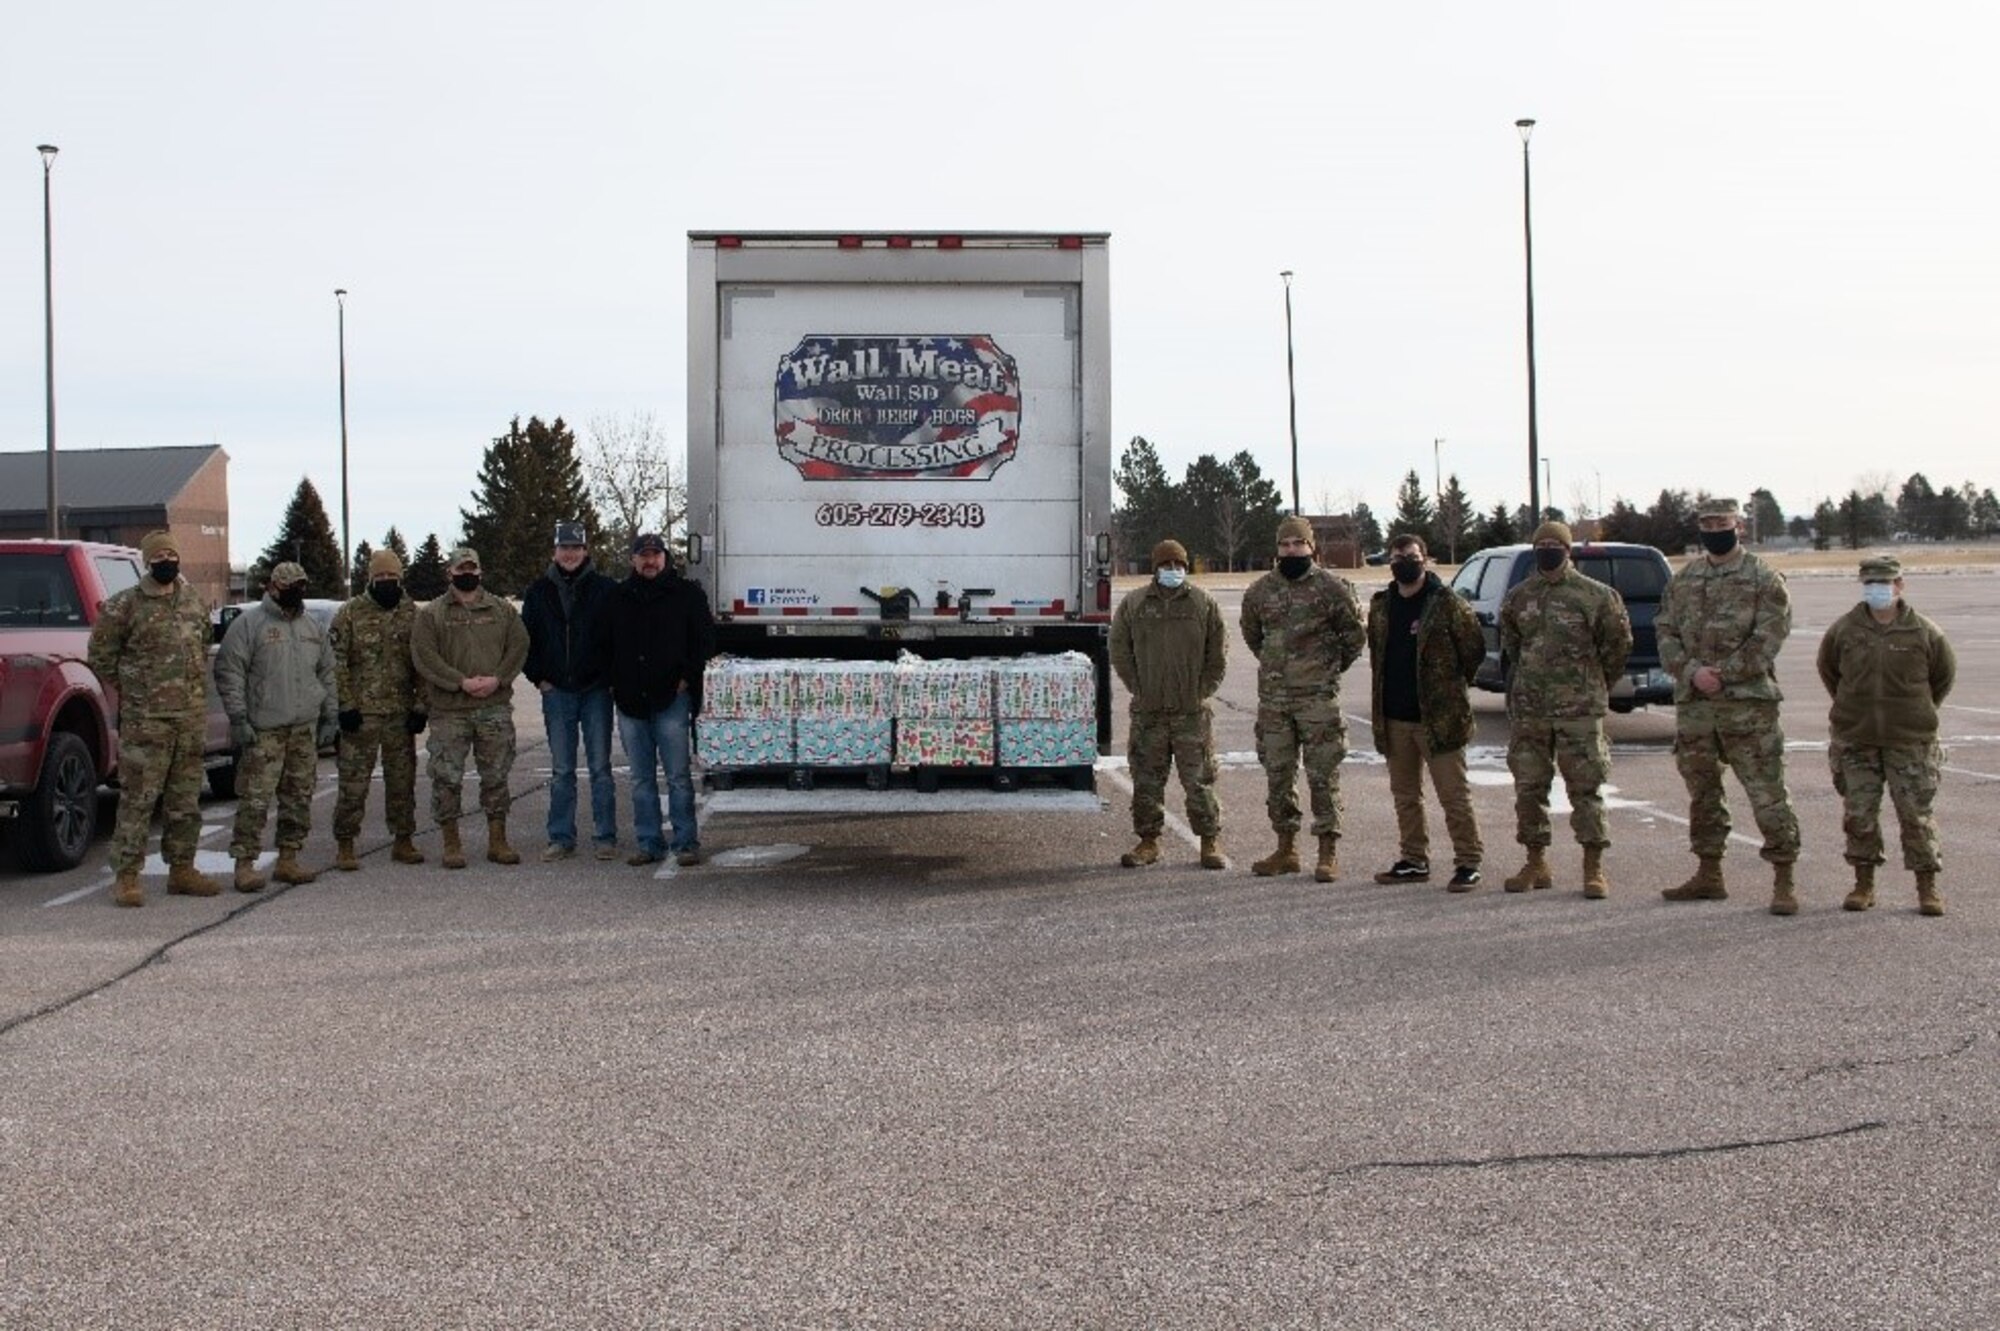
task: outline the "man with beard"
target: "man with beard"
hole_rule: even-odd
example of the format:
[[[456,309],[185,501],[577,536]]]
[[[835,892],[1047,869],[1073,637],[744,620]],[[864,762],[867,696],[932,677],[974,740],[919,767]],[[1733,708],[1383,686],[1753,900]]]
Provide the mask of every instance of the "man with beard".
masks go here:
[[[568,520],[555,525],[553,561],[524,594],[521,615],[531,643],[523,674],[539,690],[552,772],[543,861],[556,861],[574,855],[577,838],[577,757],[580,734],[589,775],[595,858],[610,861],[616,854],[616,803],[610,753],[613,705],[603,660],[594,641],[594,622],[617,584],[592,566],[584,524]]]

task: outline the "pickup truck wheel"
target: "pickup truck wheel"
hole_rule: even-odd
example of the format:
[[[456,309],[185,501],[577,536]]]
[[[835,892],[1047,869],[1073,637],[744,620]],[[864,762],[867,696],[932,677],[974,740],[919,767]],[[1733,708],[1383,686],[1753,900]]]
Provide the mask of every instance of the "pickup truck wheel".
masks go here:
[[[207,783],[213,795],[219,799],[230,799],[235,797],[238,771],[238,759],[233,753],[228,761],[208,768],[206,774]]]
[[[17,852],[25,868],[39,873],[68,870],[83,861],[96,831],[98,775],[90,749],[82,739],[64,730],[51,734],[40,781],[26,805]]]

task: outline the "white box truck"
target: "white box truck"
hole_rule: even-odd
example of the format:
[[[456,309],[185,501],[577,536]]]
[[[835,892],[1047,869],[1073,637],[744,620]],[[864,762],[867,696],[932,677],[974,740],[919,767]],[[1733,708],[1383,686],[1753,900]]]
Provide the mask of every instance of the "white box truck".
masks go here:
[[[1068,233],[814,233],[690,232],[688,252],[688,566],[716,610],[719,650],[739,657],[892,660],[902,651],[946,659],[1084,651],[1096,667],[1098,749],[1110,739],[1111,489],[1107,235]]]

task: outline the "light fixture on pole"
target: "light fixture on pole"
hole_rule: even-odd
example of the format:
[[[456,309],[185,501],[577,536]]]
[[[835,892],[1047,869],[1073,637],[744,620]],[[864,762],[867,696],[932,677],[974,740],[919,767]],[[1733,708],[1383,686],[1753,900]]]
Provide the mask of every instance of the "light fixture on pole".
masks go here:
[[[1283,270],[1280,274],[1284,284],[1287,342],[1287,368],[1291,450],[1292,514],[1296,516],[1302,513],[1300,498],[1293,328],[1291,293],[1292,270]]]
[[[46,520],[48,538],[60,539],[55,410],[55,386],[53,364],[52,236],[51,183],[52,163],[59,150],[56,145],[44,144],[37,147],[44,167],[45,351],[46,383]]]
[[[341,578],[352,586],[349,515],[347,395],[346,386],[344,327],[344,298],[347,293],[345,289],[335,289],[337,308],[339,369],[339,400],[341,455]]]
[[[1529,142],[1536,121],[1530,117],[1515,121],[1523,147],[1523,211],[1525,254],[1526,326],[1528,411],[1528,465],[1530,485],[1530,511],[1540,520],[1542,505],[1537,483],[1538,440],[1531,193]]]

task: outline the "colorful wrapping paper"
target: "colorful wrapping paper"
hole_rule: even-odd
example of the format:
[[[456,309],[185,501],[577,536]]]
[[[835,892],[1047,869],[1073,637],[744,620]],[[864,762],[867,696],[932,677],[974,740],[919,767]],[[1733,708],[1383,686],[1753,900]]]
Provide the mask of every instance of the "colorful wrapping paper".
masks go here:
[[[897,718],[932,719],[991,719],[993,712],[994,661],[987,660],[924,660],[906,653],[897,663],[895,681],[895,714]]]
[[[703,717],[779,720],[788,720],[794,713],[796,662],[721,656],[709,661],[704,676]]]
[[[1096,728],[1094,720],[1020,719],[1002,718],[997,725],[998,765],[1013,767],[1060,767],[1093,765],[1097,757]]]
[[[989,766],[994,762],[995,726],[991,720],[898,718],[895,730],[896,762],[914,766]]]
[[[855,766],[891,763],[894,751],[891,719],[887,717],[836,717],[800,717],[796,723],[796,761],[802,765]]]
[[[1038,718],[1095,722],[1096,687],[1095,672],[1089,658],[1079,651],[1058,654],[1019,657],[994,662],[997,716],[1003,720],[1011,718]]]
[[[746,767],[792,764],[795,760],[792,722],[788,719],[715,717],[705,710],[695,723],[697,752],[707,766],[721,768]]]
[[[795,661],[792,689],[794,715],[800,718],[849,718],[886,719],[893,715],[897,666],[889,661]]]

